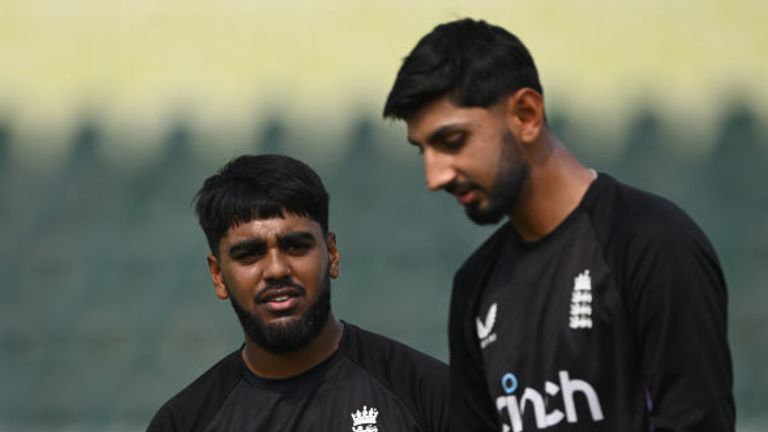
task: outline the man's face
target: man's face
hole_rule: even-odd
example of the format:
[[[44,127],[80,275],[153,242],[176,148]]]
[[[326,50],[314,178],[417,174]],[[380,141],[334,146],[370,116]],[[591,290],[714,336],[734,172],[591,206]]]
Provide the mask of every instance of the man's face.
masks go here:
[[[506,124],[502,105],[486,108],[470,107],[458,107],[445,97],[428,104],[407,120],[408,140],[422,151],[427,186],[432,190],[442,189],[456,197],[460,204],[464,205],[467,215],[478,224],[497,223],[501,217],[510,212],[527,177],[528,171],[527,162],[523,159],[518,140]]]
[[[270,352],[281,353],[295,351],[305,346],[314,339],[326,323],[330,312],[330,278],[338,276],[339,255],[333,232],[324,238],[320,225],[312,219],[286,214],[284,218],[255,220],[230,228],[219,244],[219,257],[209,256],[208,261],[217,296],[223,299],[229,298],[247,336],[257,344]]]

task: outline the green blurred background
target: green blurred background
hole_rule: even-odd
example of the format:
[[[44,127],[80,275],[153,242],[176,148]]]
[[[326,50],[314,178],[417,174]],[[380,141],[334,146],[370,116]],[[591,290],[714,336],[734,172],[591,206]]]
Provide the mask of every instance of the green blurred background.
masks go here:
[[[229,304],[216,300],[205,267],[206,244],[191,211],[191,199],[205,178],[231,158],[242,153],[281,152],[306,160],[322,174],[332,195],[331,221],[342,250],[342,275],[334,285],[334,307],[341,318],[401,340],[444,359],[448,356],[445,329],[452,272],[492,229],[473,227],[450,197],[425,191],[419,157],[405,141],[403,125],[380,120],[379,112],[401,60],[422,35],[441,22],[466,16],[487,19],[518,34],[531,49],[542,73],[550,121],[567,146],[590,166],[676,201],[702,225],[719,252],[730,288],[730,331],[740,431],[768,431],[768,312],[768,173],[768,3],[760,0],[494,1],[354,1],[78,0],[74,1],[2,0],[0,18],[0,431],[141,431],[160,404],[241,342],[242,336]]]

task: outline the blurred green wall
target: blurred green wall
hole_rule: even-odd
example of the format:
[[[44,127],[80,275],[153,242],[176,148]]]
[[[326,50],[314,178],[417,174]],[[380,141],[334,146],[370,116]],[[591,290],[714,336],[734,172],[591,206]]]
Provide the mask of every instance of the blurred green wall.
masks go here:
[[[12,123],[0,126],[0,296],[0,430],[140,430],[159,404],[240,343],[240,330],[228,304],[215,299],[205,266],[206,244],[192,214],[191,199],[204,179],[235,153],[206,154],[200,146],[227,141],[229,137],[205,134],[192,122],[168,124],[157,153],[142,164],[127,164],[105,158],[104,151],[117,140],[132,140],[130,136],[108,135],[100,123],[85,119],[60,139],[68,149],[59,167],[42,169],[10,156],[25,142],[16,140]],[[337,233],[342,255],[342,275],[333,286],[334,307],[341,318],[404,341],[445,360],[447,352],[445,326],[452,273],[471,250],[491,231],[471,225],[450,197],[424,191],[419,157],[398,152],[407,145],[398,129],[366,116],[350,122],[349,133],[333,157],[318,157],[291,145],[291,131],[278,118],[255,130],[246,152],[284,152],[311,162],[323,176],[332,195],[331,226]],[[565,112],[550,113],[554,128],[582,160],[625,181],[674,199],[701,224],[719,251],[730,287],[730,329],[741,430],[760,430],[768,401],[768,375],[762,367],[768,348],[765,284],[768,280],[768,212],[766,124],[758,122],[748,105],[733,105],[718,122],[713,150],[705,154],[688,155],[676,151],[697,131],[676,132],[671,143],[670,125],[653,111],[639,110],[630,120],[621,140],[595,145],[602,137],[598,128],[580,129]],[[616,147],[610,154],[587,149]],[[304,144],[323,149],[322,140]]]

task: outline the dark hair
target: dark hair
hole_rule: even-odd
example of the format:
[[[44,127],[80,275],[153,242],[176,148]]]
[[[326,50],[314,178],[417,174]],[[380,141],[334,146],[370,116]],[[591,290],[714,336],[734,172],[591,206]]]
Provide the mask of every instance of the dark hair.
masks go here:
[[[543,94],[535,64],[528,50],[518,38],[504,29],[487,23],[467,18],[439,25],[421,39],[403,62],[386,102],[383,113],[385,118],[407,119],[426,104],[447,95],[460,107],[488,107],[520,88],[529,87]]]
[[[304,163],[290,157],[279,155],[244,155],[230,161],[214,175],[206,179],[202,187],[195,197],[195,210],[200,225],[205,233],[211,252],[218,257],[218,243],[231,227],[257,219],[283,217],[287,214],[309,218],[319,223],[325,235],[328,231],[328,219],[329,195],[317,173]]]

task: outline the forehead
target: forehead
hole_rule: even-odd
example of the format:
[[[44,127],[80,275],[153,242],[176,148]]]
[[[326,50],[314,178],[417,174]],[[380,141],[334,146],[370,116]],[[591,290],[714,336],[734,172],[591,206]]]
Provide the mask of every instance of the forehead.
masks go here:
[[[476,107],[460,107],[453,103],[447,96],[428,103],[420,109],[406,121],[408,129],[408,136],[411,141],[418,142],[425,142],[433,132],[439,129],[452,126],[479,127],[497,119],[495,106],[490,108]]]
[[[222,243],[232,243],[251,238],[256,238],[268,240],[277,238],[284,235],[294,232],[309,232],[317,238],[322,238],[322,229],[319,223],[307,217],[285,214],[285,217],[277,217],[265,219],[255,219],[235,226],[230,228],[222,239]]]

